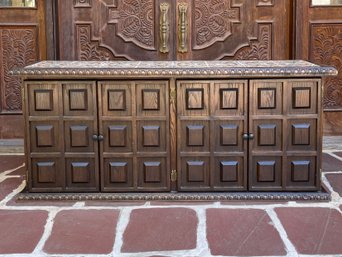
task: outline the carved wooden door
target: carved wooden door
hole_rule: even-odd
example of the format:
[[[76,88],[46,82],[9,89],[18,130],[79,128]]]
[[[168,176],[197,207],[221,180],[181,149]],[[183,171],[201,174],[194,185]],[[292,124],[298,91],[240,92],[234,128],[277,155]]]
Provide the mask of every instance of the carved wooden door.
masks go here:
[[[250,135],[249,154],[249,191],[297,191],[306,189],[310,191],[319,189],[320,173],[321,161],[319,155],[321,148],[321,127],[319,126],[321,117],[321,111],[318,103],[321,98],[321,86],[319,81],[314,79],[301,79],[296,80],[254,80],[250,81],[249,103],[249,131]]]
[[[291,0],[206,0],[103,0],[77,0],[73,1],[65,0],[59,0],[59,45],[60,59],[74,60],[184,60],[201,59],[205,60],[224,59],[290,59],[290,30]]]
[[[327,65],[334,66],[339,72],[339,76],[328,78],[323,79],[324,91],[323,105],[324,107],[324,134],[342,134],[342,50],[342,0],[331,0],[327,1],[317,0],[303,0],[301,1],[296,1],[297,22],[296,27],[296,50],[295,54],[296,58],[305,59],[321,65]]]
[[[182,80],[177,82],[177,152],[178,190],[183,191],[240,191],[247,190],[247,143],[242,139],[242,134],[247,131],[247,81],[243,80],[230,80],[188,81]]]
[[[178,35],[177,48],[177,60],[183,60],[187,59],[194,60],[244,59],[251,60],[290,59],[290,38],[291,0],[209,0],[205,1],[201,0],[178,0],[177,9],[177,31]]]
[[[100,104],[99,116],[100,134],[104,137],[100,144],[101,182],[101,190],[105,192],[134,191],[170,191],[170,144],[169,99],[169,81],[142,81],[107,81],[99,82],[98,92]]]
[[[8,73],[10,70],[24,66],[46,58],[45,21],[44,15],[45,9],[45,1],[41,0],[33,1],[34,0],[15,1],[4,0],[0,2],[0,124],[0,138],[23,137],[23,126],[17,125],[22,123],[22,115],[12,115],[22,113],[22,106],[20,84],[20,79],[17,77],[9,76]],[[5,114],[13,114],[11,115],[3,115]]]

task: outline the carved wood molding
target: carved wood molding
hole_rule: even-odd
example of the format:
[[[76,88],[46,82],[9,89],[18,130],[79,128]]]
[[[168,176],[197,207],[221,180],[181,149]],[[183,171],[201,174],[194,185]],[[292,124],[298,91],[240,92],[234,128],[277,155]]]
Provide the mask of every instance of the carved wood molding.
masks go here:
[[[338,109],[342,108],[342,24],[311,24],[311,39],[312,45],[310,53],[310,60],[316,63],[323,65],[331,65],[335,67],[339,72],[339,76],[335,78],[326,78],[325,80],[323,106],[327,109]]]
[[[233,59],[240,60],[271,60],[272,58],[272,48],[271,44],[272,34],[272,24],[263,24],[258,26],[258,34],[257,38],[253,39],[250,39],[250,45],[242,48],[238,50],[235,54]]]
[[[240,7],[232,7],[231,0],[212,1],[208,1],[194,0],[194,5],[195,9],[194,16],[194,34],[195,39],[193,48],[198,50],[206,48],[212,45],[216,42],[226,40],[232,33],[232,24],[240,22]]]
[[[37,28],[32,26],[32,27],[21,28],[15,27],[0,27],[0,45],[2,45],[2,57],[0,61],[2,66],[0,70],[1,86],[0,88],[1,92],[1,112],[21,112],[22,107],[20,83],[20,79],[9,75],[10,71],[14,69],[20,68],[38,61],[37,36]]]
[[[20,193],[17,199],[20,200],[41,200],[46,201],[65,200],[84,201],[91,200],[128,201],[132,200],[137,201],[137,200],[148,201],[152,200],[173,201],[185,200],[190,201],[199,201],[204,200],[209,201],[240,200],[267,200],[300,201],[330,201],[331,197],[329,193],[323,192],[316,192],[308,193],[296,192],[292,193],[286,192],[244,192],[240,193],[228,192],[222,193],[82,193],[60,193],[56,194],[50,193]]]

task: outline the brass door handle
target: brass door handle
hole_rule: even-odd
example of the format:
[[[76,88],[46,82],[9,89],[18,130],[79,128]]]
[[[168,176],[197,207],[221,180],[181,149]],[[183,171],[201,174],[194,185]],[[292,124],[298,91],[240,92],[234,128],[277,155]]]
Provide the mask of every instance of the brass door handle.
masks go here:
[[[179,15],[178,30],[178,51],[182,53],[184,53],[188,51],[187,46],[187,32],[188,28],[187,19],[187,11],[188,5],[185,3],[180,3],[178,6]]]
[[[168,16],[169,4],[167,3],[161,3],[160,6],[161,15],[160,16],[160,49],[159,49],[161,53],[168,53],[169,51],[168,40],[169,42],[169,23]]]

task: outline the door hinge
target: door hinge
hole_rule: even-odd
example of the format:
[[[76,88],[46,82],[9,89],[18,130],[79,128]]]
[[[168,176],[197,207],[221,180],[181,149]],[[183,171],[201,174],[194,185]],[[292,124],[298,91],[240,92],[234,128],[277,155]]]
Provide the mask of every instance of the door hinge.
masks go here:
[[[170,175],[171,179],[171,182],[176,182],[177,180],[177,171],[176,170],[172,170]]]

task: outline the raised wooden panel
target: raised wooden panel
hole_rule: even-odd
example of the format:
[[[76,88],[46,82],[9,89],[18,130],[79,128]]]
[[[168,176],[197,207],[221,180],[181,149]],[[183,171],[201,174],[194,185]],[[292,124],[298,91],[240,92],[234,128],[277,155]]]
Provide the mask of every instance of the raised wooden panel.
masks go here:
[[[66,158],[65,162],[66,168],[65,166],[66,176],[66,191],[86,192],[89,191],[99,191],[99,171],[98,164],[95,158],[79,157],[75,157],[73,158]]]
[[[248,107],[244,104],[246,95],[245,96],[245,91],[247,88],[247,81],[242,80],[236,81],[223,80],[221,81],[213,81],[211,94],[210,95],[210,109],[211,115],[218,116],[241,116],[245,115]]]
[[[138,122],[137,123],[137,135],[138,151],[149,152],[166,152],[166,136],[167,138],[166,131],[166,126],[165,121],[140,121]]]
[[[53,91],[49,89],[45,89],[37,90],[34,90],[34,110],[37,111],[53,111],[53,105],[54,107],[53,100]]]
[[[64,121],[65,145],[65,152],[94,152],[94,142],[92,136],[97,134],[94,128],[94,121],[88,121],[82,120],[78,121]]]
[[[132,115],[132,90],[133,88],[130,82],[120,81],[108,81],[100,82],[100,91],[102,107],[102,116],[123,116],[128,117]]]
[[[292,161],[291,164],[291,181],[296,182],[305,182],[309,181],[310,169],[310,161],[305,160],[303,161]]]
[[[127,143],[128,133],[128,129],[126,125],[110,125],[112,126],[108,126],[109,144],[110,147],[127,147],[128,141]]]
[[[73,147],[88,147],[89,145],[89,138],[88,136],[89,132],[89,128],[88,126],[80,125],[74,125],[70,126],[70,146]]]
[[[224,182],[236,182],[238,179],[239,166],[238,168],[239,163],[236,161],[221,161],[220,164],[220,173],[221,181]]]
[[[69,110],[74,111],[86,111],[88,108],[87,94],[87,90],[83,89],[70,89],[69,92]]]
[[[35,125],[36,135],[36,143],[37,147],[53,147],[55,144],[54,133],[54,126],[50,125],[37,125],[36,127]]]
[[[292,108],[310,108],[311,106],[311,88],[303,87],[301,88],[293,88],[292,95],[293,93],[292,104]]]
[[[215,142],[214,149],[215,152],[244,152],[244,142],[242,136],[244,132],[244,120],[218,120],[214,122],[212,129],[213,129],[211,133],[213,142]]]
[[[188,147],[199,146],[204,146],[204,126],[202,125],[188,125],[186,126],[187,134],[187,145]]]
[[[310,124],[304,123],[301,124],[292,124],[292,144],[295,145],[309,145],[310,143]]]
[[[144,191],[164,191],[168,190],[169,186],[169,176],[170,172],[167,166],[167,158],[149,157],[142,157],[138,159],[138,170],[137,168],[138,176],[138,189]]]
[[[178,143],[181,145],[181,151],[184,152],[196,152],[205,151],[209,152],[209,145],[210,139],[209,141],[210,136],[209,131],[209,121],[187,121],[183,120],[185,121],[181,121],[180,128],[180,132],[182,136],[182,140]]]
[[[293,114],[314,114],[318,113],[318,101],[322,101],[318,97],[319,84],[318,80],[293,80],[287,82],[286,86],[287,94],[291,95],[291,99],[288,99],[288,113]]]
[[[282,169],[282,157],[278,156],[253,156],[251,161],[252,165],[250,168],[249,179],[249,190],[254,191],[261,190],[263,191],[282,190],[283,186],[282,177],[283,172]]]
[[[108,158],[104,158],[101,165],[102,173],[101,171],[102,176],[101,181],[101,190],[106,192],[109,191],[115,192],[116,191],[130,191],[134,190],[134,183],[136,183],[137,179],[134,174],[135,169],[133,169],[133,158],[119,157],[112,157]]]
[[[127,109],[126,98],[126,90],[122,89],[110,89],[108,90],[107,91],[107,99],[108,103],[107,103],[109,112],[110,111],[124,111]]]
[[[32,121],[28,124],[30,124],[30,144],[31,152],[61,152],[61,144],[60,140],[62,135],[60,135],[59,130],[59,121]]]
[[[210,188],[209,179],[210,162],[208,157],[195,156],[197,157],[185,157],[181,158],[181,170],[180,179],[181,177],[180,185],[180,189],[185,191],[190,190],[202,191],[206,189],[207,190]]]
[[[205,163],[202,161],[187,161],[186,163],[187,167],[186,172],[187,170],[187,178],[188,182],[204,182],[205,176]]]
[[[160,90],[158,89],[143,89],[142,92],[142,110],[146,111],[147,110],[159,110],[160,108]]]
[[[168,100],[167,95],[168,97],[167,90],[167,82],[157,81],[155,82],[147,82],[145,83],[141,82],[137,82],[136,85],[137,107],[137,116],[165,116],[167,111],[166,105]]]
[[[247,176],[245,172],[245,163],[246,157],[240,156],[219,156],[214,158],[213,162],[211,165],[211,183],[214,190],[221,191],[244,191],[248,188],[246,188],[246,182]]]
[[[262,124],[258,125],[258,134],[257,139],[258,137],[258,146],[275,146],[277,143],[277,125],[275,124]]]
[[[257,164],[257,182],[273,182],[275,181],[276,169],[276,162],[274,161],[258,161]]]
[[[281,151],[284,149],[282,140],[283,132],[283,121],[269,117],[271,118],[268,120],[260,119],[256,119],[250,122],[250,126],[252,129],[250,133],[254,134],[255,139],[251,140],[251,144],[253,148],[253,151]]]
[[[320,174],[319,169],[317,166],[317,156],[288,156],[286,167],[287,167],[286,180],[286,190],[295,191],[311,190],[315,190],[319,189]]]
[[[251,80],[250,82],[251,88],[249,100],[250,102],[250,115],[279,115],[283,114],[283,81],[275,80]]]
[[[96,115],[95,92],[95,82],[67,82],[63,84],[63,88],[64,110],[64,116],[91,116]]]
[[[29,163],[30,163],[30,171],[32,171],[28,173],[28,185],[29,189],[33,192],[46,192],[63,191],[65,182],[64,179],[64,171],[61,166],[61,159],[56,157],[47,157],[45,158],[32,158]]]
[[[133,143],[132,134],[132,121],[125,121],[109,120],[107,121],[103,121],[103,137],[104,135],[103,148],[104,152],[131,152],[133,151],[132,147]]]
[[[109,162],[110,181],[112,183],[127,183],[128,175],[128,163],[126,162]]]
[[[198,116],[209,115],[209,106],[208,102],[209,94],[209,89],[210,85],[209,82],[203,81],[177,81],[177,99],[183,105],[178,105],[178,113],[185,116]]]
[[[186,109],[189,110],[204,109],[204,89],[202,88],[197,89],[195,88],[189,88],[187,89],[186,90]]]
[[[142,135],[143,142],[143,146],[146,147],[159,147],[160,145],[160,126],[142,126],[143,133],[142,131],[143,137]]]
[[[60,112],[59,110],[60,100],[60,96],[58,90],[59,90],[56,82],[51,82],[45,81],[47,82],[25,82],[25,87],[27,87],[28,93],[28,101],[29,115],[33,116],[37,116],[41,115],[46,116],[58,116]]]
[[[38,162],[36,163],[37,169],[37,173],[38,183],[55,183],[56,181],[56,166],[55,162]]]
[[[89,166],[90,166],[89,162],[73,162],[71,163],[72,183],[89,183],[90,177]]]
[[[220,91],[220,109],[238,109],[238,100],[239,98],[238,93],[238,89],[236,88],[228,88],[230,89],[221,88]]]
[[[287,132],[288,137],[287,144],[288,144],[287,151],[316,151],[317,147],[317,119],[307,119],[299,118],[297,119],[289,119],[288,122],[288,134]]]
[[[161,163],[159,162],[144,162],[144,182],[147,183],[160,183],[161,181]]]

